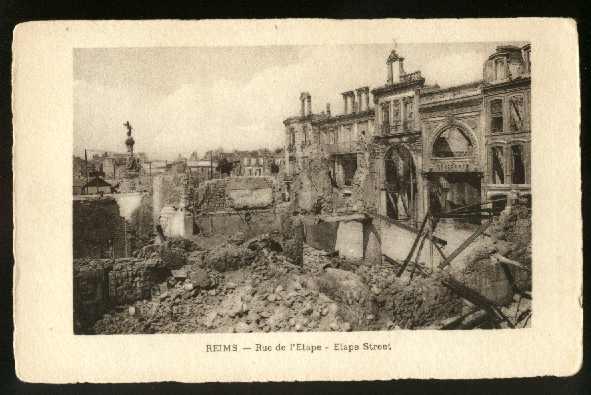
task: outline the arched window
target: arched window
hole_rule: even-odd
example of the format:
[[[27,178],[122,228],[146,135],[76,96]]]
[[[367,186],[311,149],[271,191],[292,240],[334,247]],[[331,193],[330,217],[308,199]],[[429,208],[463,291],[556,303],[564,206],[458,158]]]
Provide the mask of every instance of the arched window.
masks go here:
[[[470,140],[460,128],[452,126],[440,133],[433,145],[433,156],[437,158],[467,157],[472,155],[473,151],[473,146]]]

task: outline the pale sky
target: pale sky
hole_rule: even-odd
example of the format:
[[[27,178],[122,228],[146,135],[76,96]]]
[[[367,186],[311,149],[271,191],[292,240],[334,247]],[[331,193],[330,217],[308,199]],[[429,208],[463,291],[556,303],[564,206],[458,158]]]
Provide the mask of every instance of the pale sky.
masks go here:
[[[227,150],[281,147],[284,137],[283,119],[299,113],[299,93],[306,90],[312,95],[312,111],[318,113],[325,110],[326,102],[330,102],[333,115],[343,111],[341,92],[364,86],[372,88],[383,85],[386,80],[386,59],[393,45],[214,47],[75,49],[74,57],[74,154],[83,156],[84,148],[124,152],[125,129],[122,124],[128,120],[133,125],[136,152],[146,152],[150,158],[170,159],[180,154],[187,156],[196,149],[201,156],[206,150],[221,147]],[[399,44],[396,51],[405,58],[405,72],[421,71],[428,84],[438,84],[443,87],[474,81],[481,79],[483,63],[499,43],[478,43],[474,44]]]

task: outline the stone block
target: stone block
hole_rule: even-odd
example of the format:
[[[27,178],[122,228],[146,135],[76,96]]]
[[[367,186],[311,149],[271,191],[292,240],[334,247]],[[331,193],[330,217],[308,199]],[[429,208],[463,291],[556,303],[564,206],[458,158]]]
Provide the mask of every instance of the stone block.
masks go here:
[[[364,257],[363,251],[363,224],[358,221],[351,221],[347,222],[340,222],[338,227],[335,250],[339,251],[339,255],[347,258],[360,259]]]

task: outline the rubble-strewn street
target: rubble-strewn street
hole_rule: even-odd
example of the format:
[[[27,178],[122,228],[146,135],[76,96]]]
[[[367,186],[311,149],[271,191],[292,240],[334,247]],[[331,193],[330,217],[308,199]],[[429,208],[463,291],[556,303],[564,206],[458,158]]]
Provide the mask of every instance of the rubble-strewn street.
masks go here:
[[[116,303],[82,331],[102,334],[133,333],[315,331],[335,331],[440,328],[460,318],[470,310],[470,304],[442,284],[442,279],[450,275],[479,290],[478,279],[497,276],[498,265],[486,259],[497,254],[530,265],[530,241],[526,232],[507,240],[529,217],[527,210],[516,208],[513,212],[502,215],[491,229],[491,237],[486,237],[478,244],[479,248],[451,269],[436,273],[397,277],[399,266],[390,264],[370,265],[361,260],[348,259],[304,245],[302,265],[297,265],[284,254],[280,235],[265,234],[248,240],[239,232],[207,250],[205,240],[172,239],[162,245],[152,244],[138,250],[135,258],[119,259],[114,262],[102,260],[76,260],[78,273],[110,265],[109,277]],[[498,305],[512,323],[526,324],[524,320],[530,309],[530,300],[513,291],[508,280]],[[474,317],[462,319],[465,327],[475,326],[489,327],[481,313],[477,313],[480,322],[473,323]],[[522,289],[530,289],[529,279],[513,269],[514,279]],[[135,290],[144,283],[151,283],[149,293],[138,295],[127,292],[125,287]],[[134,265],[143,269],[123,274],[123,280],[118,280],[118,272]]]
[[[74,320],[76,333],[128,333],[338,331],[425,329],[521,328],[530,325],[532,299],[530,117],[530,44],[500,45],[483,58],[475,80],[444,88],[424,77],[420,70],[405,71],[405,58],[395,48],[385,52],[385,84],[342,90],[343,113],[333,113],[329,102],[323,111],[314,111],[311,92],[299,92],[299,111],[294,114],[267,114],[280,132],[275,148],[228,151],[223,147],[170,160],[150,160],[145,152],[135,152],[136,137],[144,145],[150,124],[124,121],[126,153],[103,152],[75,160],[75,176],[87,182],[74,192]]]

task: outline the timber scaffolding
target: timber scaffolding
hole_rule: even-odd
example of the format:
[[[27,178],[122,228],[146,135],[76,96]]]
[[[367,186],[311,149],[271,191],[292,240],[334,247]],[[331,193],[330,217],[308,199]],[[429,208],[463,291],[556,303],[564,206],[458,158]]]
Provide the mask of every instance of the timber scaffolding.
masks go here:
[[[442,213],[434,213],[428,210],[421,224],[416,237],[408,254],[403,262],[398,262],[387,255],[383,254],[385,261],[392,265],[399,265],[400,267],[396,275],[400,278],[405,271],[410,271],[409,280],[410,282],[417,273],[425,277],[433,276],[433,272],[418,261],[426,239],[429,239],[442,259],[438,266],[440,270],[450,265],[452,261],[492,225],[495,214],[492,208],[482,207],[503,199],[492,199],[481,203],[464,206]],[[470,329],[480,327],[488,324],[495,328],[500,328],[503,321],[509,328],[515,328],[520,324],[525,325],[531,316],[531,310],[516,317],[513,321],[506,316],[495,303],[483,295],[454,278],[448,273],[442,273],[439,280],[441,284],[473,306],[468,313],[452,318],[442,325],[441,329]],[[472,218],[481,218],[481,225],[452,252],[447,257],[441,247],[447,245],[446,241],[435,236],[433,234],[441,218],[459,219]],[[491,255],[492,261],[500,265],[511,284],[513,292],[523,298],[531,299],[531,293],[520,289],[516,285],[510,270],[509,266],[525,271],[530,272],[530,269],[517,262],[496,253]],[[375,216],[392,222],[392,219],[378,215]]]

